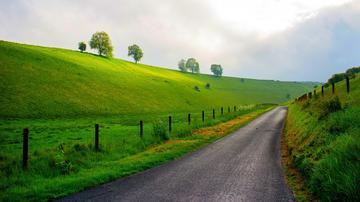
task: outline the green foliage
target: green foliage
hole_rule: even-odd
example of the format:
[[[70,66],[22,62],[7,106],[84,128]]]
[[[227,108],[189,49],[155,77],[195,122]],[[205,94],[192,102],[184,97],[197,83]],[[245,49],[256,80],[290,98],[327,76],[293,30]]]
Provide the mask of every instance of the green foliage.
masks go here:
[[[206,84],[205,88],[208,89],[210,89],[211,86],[210,83],[206,83]]]
[[[334,141],[331,153],[323,159],[319,161],[312,174],[310,180],[310,186],[314,193],[320,197],[324,201],[360,201],[360,185],[359,181],[360,177],[360,136],[343,136]]]
[[[185,66],[187,66],[185,67],[193,73],[198,73],[200,72],[199,68],[199,64],[196,60],[195,58],[189,58],[186,62]]]
[[[72,193],[147,169],[171,160],[213,141],[217,138],[198,135],[192,136],[191,131],[197,128],[214,125],[254,111],[263,112],[270,106],[262,106],[248,105],[239,107],[240,111],[227,114],[216,119],[212,119],[210,111],[206,111],[205,124],[201,120],[201,110],[190,111],[192,116],[192,125],[187,125],[186,112],[172,112],[173,122],[171,136],[166,133],[167,129],[166,125],[168,113],[164,114],[143,114],[124,116],[90,116],[86,118],[30,119],[4,120],[0,123],[1,140],[0,145],[0,201],[17,201],[21,200],[34,201],[46,201]],[[21,129],[25,126],[30,128],[29,152],[30,156],[29,168],[26,172],[21,169]],[[100,123],[100,152],[96,152],[93,145],[94,139],[94,123]],[[138,135],[139,130],[138,119],[144,120],[144,135],[141,140]],[[160,120],[164,122],[155,125],[154,129],[153,120]],[[162,144],[167,137],[174,141]],[[152,148],[163,145],[160,150]]]
[[[78,45],[78,49],[82,52],[84,52],[86,49],[86,43],[84,42],[79,42]]]
[[[109,36],[106,32],[97,32],[93,34],[89,43],[92,50],[93,49],[97,49],[100,56],[105,55],[103,56],[111,57],[112,57],[112,55],[113,47]]]
[[[316,104],[319,108],[319,113],[318,118],[321,119],[322,119],[327,116],[331,113],[338,111],[342,109],[340,100],[338,96],[335,96],[325,100],[323,99],[319,100]]]
[[[137,63],[141,60],[142,56],[143,58],[143,53],[142,49],[137,45],[135,44],[128,47],[128,56],[134,57],[133,58],[136,64]]]
[[[168,132],[167,131],[167,127],[166,123],[162,122],[164,121],[158,120],[153,123],[153,135],[161,141],[164,141],[169,140]]]
[[[187,72],[186,64],[186,60],[185,59],[181,59],[178,63],[178,67],[181,72]]]
[[[195,86],[194,89],[199,92],[200,92],[200,88],[197,86]]]
[[[337,94],[332,96],[331,88],[325,88],[325,95],[302,102],[290,104],[289,109],[287,125],[287,138],[295,166],[301,171],[311,192],[321,199],[321,201],[360,201],[360,184],[358,180],[360,179],[360,123],[360,85],[360,78],[356,77],[349,82],[353,89],[350,93],[350,95],[346,93],[346,86],[344,80],[336,84]]]
[[[92,54],[82,54],[78,52],[61,49],[32,46],[0,41],[0,74],[2,79],[0,83],[0,90],[2,94],[1,98],[0,118],[55,118],[101,116],[134,115],[143,114],[159,114],[207,109],[211,109],[215,107],[233,105],[237,103],[242,105],[256,103],[280,103],[286,101],[283,91],[296,95],[300,95],[311,89],[314,84],[308,83],[278,82],[263,80],[247,79],[245,83],[241,83],[239,78],[223,76],[221,80],[209,75],[197,74],[184,74],[177,71],[124,61],[119,59],[98,57]],[[211,90],[194,91],[194,86],[204,87],[207,83],[211,83]]]
[[[211,71],[215,76],[220,77],[222,76],[223,70],[222,66],[218,64],[212,64],[210,70],[211,68]]]
[[[360,72],[360,67],[353,67],[348,69],[347,69],[345,73],[340,73],[332,75],[333,76],[329,79],[328,79],[327,83],[329,84],[333,83],[337,83],[343,80],[347,77],[351,78],[355,78],[356,74]]]

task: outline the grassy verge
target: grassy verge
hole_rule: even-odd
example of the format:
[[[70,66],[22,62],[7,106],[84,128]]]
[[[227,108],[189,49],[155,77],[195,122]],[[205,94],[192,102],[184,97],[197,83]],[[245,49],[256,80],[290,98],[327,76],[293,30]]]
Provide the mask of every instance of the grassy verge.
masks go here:
[[[21,153],[20,143],[1,145],[2,151],[6,151],[10,154],[1,154],[1,191],[0,200],[7,201],[43,201],[60,197],[83,190],[90,187],[138,172],[167,162],[195,150],[216,140],[247,123],[270,108],[262,106],[260,107],[244,109],[233,113],[227,113],[216,119],[202,123],[200,119],[195,118],[190,126],[180,121],[174,124],[174,131],[169,136],[170,140],[164,141],[153,134],[151,124],[145,125],[144,139],[140,139],[137,134],[137,126],[118,126],[112,123],[102,124],[101,133],[101,152],[95,152],[91,143],[92,134],[86,127],[72,128],[70,122],[62,122],[66,125],[59,128],[59,124],[49,128],[44,127],[45,123],[40,121],[36,123],[39,131],[39,136],[34,135],[33,139],[29,140],[34,143],[30,146],[30,167],[26,172],[21,170],[20,158],[17,154]],[[63,135],[52,137],[51,134],[62,129]],[[7,139],[11,142],[15,140]]]
[[[285,163],[288,174],[289,184],[294,184],[295,192],[299,201],[315,200],[311,195],[313,195],[321,201],[360,201],[360,195],[360,103],[359,95],[360,93],[360,78],[358,77],[350,81],[352,87],[350,94],[346,94],[346,88],[344,82],[338,83],[336,87],[336,94],[332,95],[331,88],[326,88],[324,97],[318,92],[316,96],[309,100],[290,104],[288,116],[287,120],[285,141],[287,148],[282,148],[289,153],[290,162]]]

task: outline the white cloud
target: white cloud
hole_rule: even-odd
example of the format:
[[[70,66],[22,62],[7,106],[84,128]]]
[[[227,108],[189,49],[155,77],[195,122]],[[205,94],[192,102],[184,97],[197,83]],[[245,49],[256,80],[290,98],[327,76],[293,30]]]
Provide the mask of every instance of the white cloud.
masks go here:
[[[0,38],[6,40],[76,49],[77,42],[89,39],[92,33],[99,30],[104,30],[110,34],[115,48],[115,56],[127,59],[127,46],[134,43],[140,44],[144,51],[143,63],[175,68],[179,58],[196,57],[200,62],[202,72],[209,73],[209,68],[212,63],[221,63],[225,69],[225,74],[248,77],[295,80],[322,80],[332,73],[360,61],[354,55],[347,52],[360,50],[353,44],[347,44],[351,40],[357,40],[357,35],[360,31],[359,1],[339,0],[254,0],[250,1],[240,0],[158,0],[154,1],[146,0],[119,1],[113,0],[99,1],[95,0],[83,1],[60,0],[56,1],[37,0],[0,1],[0,26],[4,28],[0,30]],[[317,71],[310,76],[306,73],[315,67],[327,67],[326,71]],[[347,43],[346,49],[341,45]],[[343,27],[336,27],[342,23]]]

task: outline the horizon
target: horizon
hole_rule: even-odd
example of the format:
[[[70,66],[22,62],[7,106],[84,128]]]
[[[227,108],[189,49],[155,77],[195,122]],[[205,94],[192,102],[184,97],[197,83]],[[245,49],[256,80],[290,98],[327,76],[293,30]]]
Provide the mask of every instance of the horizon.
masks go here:
[[[291,82],[308,83],[314,83],[319,84],[324,83],[326,82],[316,81],[309,81],[285,80],[265,79],[250,77],[241,77],[234,75],[224,75],[221,77],[236,78],[242,78],[252,80],[271,81]],[[49,48],[60,49],[68,51],[72,51],[79,52],[79,50],[73,49],[69,49],[60,47],[50,46],[37,45],[35,44],[21,43],[13,41],[9,41],[1,40],[0,38],[0,42],[1,41],[18,44],[23,45],[33,46],[45,48]],[[180,71],[180,70],[172,68],[161,66],[152,65],[152,64],[139,63],[139,64],[153,67],[158,68],[160,68],[175,71]],[[122,58],[112,57],[114,59],[122,60],[131,63],[135,63],[130,59],[126,58]],[[86,51],[82,53],[85,53],[90,54],[93,56],[97,56],[102,57],[93,51]],[[200,72],[201,75],[213,76],[213,73],[205,72]],[[193,74],[190,72],[184,72],[182,73]]]
[[[8,29],[0,30],[0,39],[20,43],[76,50],[78,41],[84,41],[88,43],[92,34],[97,31],[104,31],[109,34],[114,46],[114,57],[125,60],[130,60],[127,56],[127,46],[138,43],[144,52],[143,64],[173,69],[177,69],[177,64],[180,59],[194,57],[199,61],[201,73],[210,74],[210,64],[222,64],[225,76],[268,80],[324,82],[332,75],[354,66],[359,66],[360,60],[357,56],[360,51],[358,46],[360,30],[360,2],[348,0],[316,1],[265,1],[259,0],[252,2],[227,0],[227,2],[213,0],[208,3],[201,1],[196,2],[186,1],[179,2],[173,1],[163,1],[157,4],[151,4],[145,1],[122,2],[114,1],[107,1],[103,3],[93,1],[85,5],[77,2],[62,1],[48,2],[40,0],[36,1],[18,1],[0,3],[3,10],[0,14],[0,24]]]

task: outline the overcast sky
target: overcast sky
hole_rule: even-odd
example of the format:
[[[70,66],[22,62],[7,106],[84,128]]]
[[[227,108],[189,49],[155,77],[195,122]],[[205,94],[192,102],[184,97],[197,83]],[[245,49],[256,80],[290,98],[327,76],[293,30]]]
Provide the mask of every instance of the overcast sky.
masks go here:
[[[344,71],[347,67],[360,66],[360,0],[197,0],[50,0],[0,0],[0,40],[6,40],[41,45],[77,49],[78,41],[84,41],[88,42],[92,34],[97,31],[105,31],[110,35],[115,49],[114,56],[129,60],[127,56],[127,46],[136,43],[144,50],[144,56],[141,62],[147,64],[172,68],[177,68],[177,62],[182,58],[194,57],[200,62],[200,72],[209,73],[210,64],[220,64],[224,67],[224,75],[266,79],[308,81],[324,81],[333,73]]]

